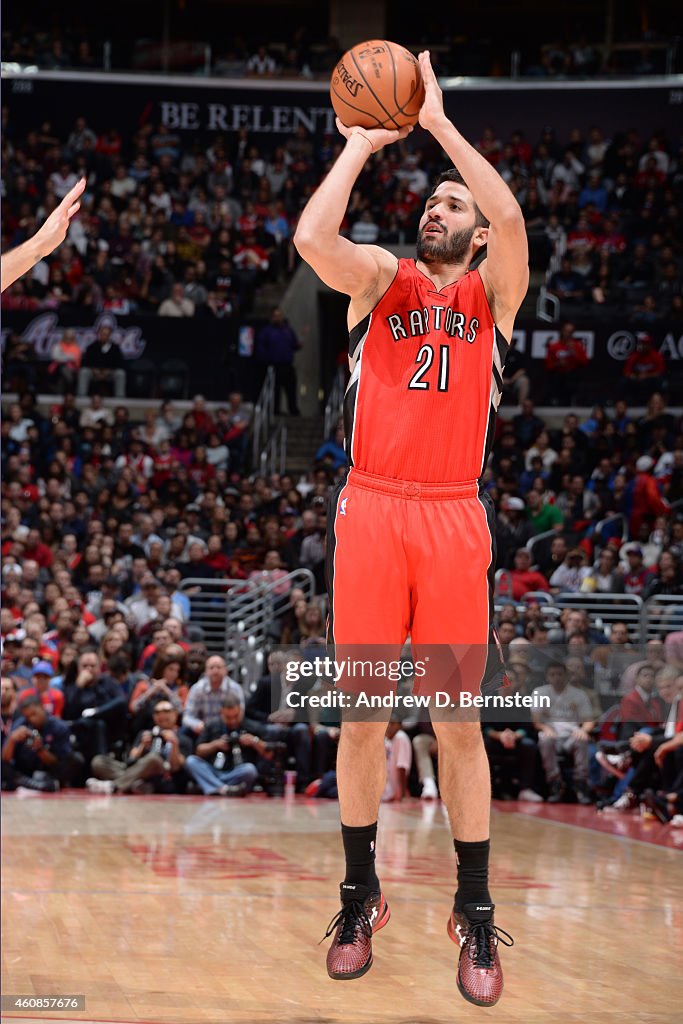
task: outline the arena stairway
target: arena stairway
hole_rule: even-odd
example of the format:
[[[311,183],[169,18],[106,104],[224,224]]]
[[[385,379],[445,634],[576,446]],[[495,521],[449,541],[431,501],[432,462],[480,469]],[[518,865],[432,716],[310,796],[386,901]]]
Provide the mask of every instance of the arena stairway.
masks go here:
[[[324,418],[321,414],[316,416],[291,416],[281,417],[287,428],[287,453],[286,462],[287,470],[294,473],[305,473],[312,469],[315,452],[323,442]]]

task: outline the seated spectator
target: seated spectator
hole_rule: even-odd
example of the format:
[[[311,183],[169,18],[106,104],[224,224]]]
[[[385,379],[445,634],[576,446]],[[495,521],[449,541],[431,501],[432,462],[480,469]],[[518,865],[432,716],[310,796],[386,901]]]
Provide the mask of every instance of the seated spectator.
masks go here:
[[[579,474],[573,474],[567,487],[557,495],[556,504],[565,518],[565,525],[567,529],[576,534],[583,533],[600,512],[600,501],[596,493],[585,486],[585,478]]]
[[[549,343],[545,363],[545,368],[547,375],[547,393],[550,403],[554,405],[571,405],[584,380],[584,373],[589,361],[583,342],[574,336],[575,324],[566,321],[561,327],[559,337]]]
[[[106,755],[115,741],[121,737],[125,728],[126,700],[121,687],[112,679],[101,675],[99,658],[96,651],[87,648],[79,656],[74,682],[65,687],[64,718],[72,722],[72,731],[77,738],[79,748],[88,766],[96,754]]]
[[[624,572],[623,583],[624,593],[642,596],[652,581],[654,575],[651,569],[647,568],[644,564],[642,548],[638,545],[630,545],[626,555],[628,569]]]
[[[17,714],[17,691],[15,682],[10,676],[2,675],[0,697],[0,731],[1,749],[4,749],[5,744],[13,729],[13,722]],[[9,777],[7,771],[3,768],[0,779],[3,790],[13,788],[15,784],[10,770]],[[3,672],[7,666],[7,659],[3,657]]]
[[[173,645],[169,645],[156,656],[150,679],[142,678],[136,684],[129,701],[129,710],[134,722],[134,728],[140,730],[151,727],[153,709],[160,700],[168,701],[180,715],[183,710],[189,690],[184,681],[185,667],[185,655]]]
[[[533,402],[528,398],[521,401],[521,412],[514,417],[512,423],[515,436],[519,444],[525,449],[530,448],[541,433],[545,428],[545,422],[535,413]]]
[[[65,328],[61,339],[54,344],[50,352],[51,361],[48,368],[50,373],[54,375],[58,390],[70,392],[75,391],[79,372],[82,360],[82,352],[77,340],[75,330],[71,328]]]
[[[683,594],[683,582],[681,578],[681,568],[679,563],[669,551],[665,551],[660,555],[657,566],[657,574],[646,587],[643,595],[645,600],[658,595],[673,596]]]
[[[254,788],[259,772],[256,763],[268,753],[267,745],[259,736],[259,726],[244,716],[244,705],[235,693],[222,697],[219,718],[210,722],[202,729],[197,744],[196,753],[187,758],[185,765],[187,772],[205,796],[244,796]]]
[[[272,591],[275,598],[282,598],[287,596],[292,585],[287,578],[287,570],[283,568],[279,551],[275,550],[266,551],[262,569],[252,571],[247,578],[256,585],[260,584],[270,586],[274,584]],[[306,565],[302,557],[302,565]]]
[[[642,404],[653,392],[662,390],[663,378],[666,371],[666,363],[664,358],[654,346],[654,340],[650,334],[638,332],[636,347],[624,364],[623,374],[627,384],[628,399],[636,404]]]
[[[372,210],[366,209],[361,212],[360,216],[354,223],[349,235],[351,241],[357,244],[373,244],[377,242],[379,235],[379,226],[373,219]]]
[[[158,617],[157,606],[162,595],[161,587],[157,579],[150,574],[146,574],[140,581],[140,590],[138,594],[127,601],[127,613],[134,625],[139,630]]]
[[[549,578],[550,590],[552,594],[569,593],[577,593],[581,591],[585,580],[589,576],[591,571],[587,564],[587,554],[582,548],[574,548],[567,552],[564,562],[556,568]]]
[[[649,789],[670,795],[676,803],[678,783],[683,765],[683,755],[679,752],[683,743],[679,738],[683,730],[683,677],[677,675],[676,670],[665,665],[656,675],[657,687],[667,705],[657,721],[652,713],[652,697],[645,690],[637,695],[642,699],[643,693],[650,698],[650,705],[643,702],[649,721],[630,735],[629,744],[633,768],[624,791],[615,801],[604,808],[607,813],[622,813],[635,809]],[[635,703],[632,710],[636,713],[644,709]],[[664,804],[669,804],[665,796]]]
[[[564,529],[564,516],[561,510],[553,503],[544,501],[543,494],[534,486],[529,492],[526,499],[528,520],[534,536],[553,530],[560,532]]]
[[[206,727],[219,719],[223,699],[230,694],[235,694],[243,706],[245,701],[244,693],[239,684],[228,675],[224,659],[218,655],[213,655],[207,658],[205,665],[205,674],[191,686],[186,699],[183,720],[183,728],[191,734],[200,735]]]
[[[583,303],[585,296],[586,282],[583,276],[572,269],[572,262],[566,255],[561,262],[561,268],[552,274],[548,283],[549,292],[559,298],[561,303],[561,312],[565,313]]]
[[[186,295],[184,287],[182,283],[177,282],[172,285],[170,296],[162,301],[158,309],[158,315],[172,317],[192,317],[195,313],[195,303]]]
[[[531,555],[527,548],[519,548],[516,552],[514,558],[514,566],[510,573],[512,584],[512,596],[514,600],[521,600],[525,594],[534,591],[540,591],[549,592],[549,586],[548,582],[543,574],[531,568]]]
[[[274,59],[268,52],[266,46],[261,45],[253,55],[249,57],[246,66],[246,72],[247,76],[262,77],[271,77],[276,73],[277,65]]]
[[[550,541],[550,545],[544,544],[538,544],[534,553],[536,558],[537,566],[542,573],[549,579],[558,567],[559,568],[564,563],[569,551],[566,539],[563,535],[556,535]]]
[[[30,637],[26,637],[21,641],[21,645],[17,653],[16,662],[12,675],[18,687],[22,689],[26,686],[31,684],[33,680],[33,666],[38,657],[39,651],[39,642]]]
[[[296,790],[302,793],[312,778],[314,762],[317,769],[316,778],[325,773],[319,769],[330,761],[336,738],[327,730],[311,730],[308,715],[304,706],[291,707],[286,699],[293,692],[298,694],[310,691],[313,681],[303,679],[296,683],[288,682],[285,672],[285,663],[292,658],[281,651],[274,651],[269,654],[267,664],[268,672],[259,678],[246,704],[246,717],[260,724],[260,733],[267,741],[285,743],[290,757],[294,758],[297,773]]]
[[[591,804],[591,799],[588,787],[588,747],[589,735],[594,725],[590,703],[585,693],[569,684],[565,667],[561,662],[553,661],[548,664],[545,673],[545,684],[534,691],[534,698],[550,697],[550,708],[536,707],[532,710],[532,720],[538,732],[539,749],[549,790],[548,803],[559,803],[564,799],[566,789],[561,772],[558,756],[561,752],[571,758],[573,785],[579,804]]]
[[[627,740],[636,733],[644,729],[653,730],[663,725],[664,707],[660,699],[655,693],[655,685],[656,675],[654,667],[648,664],[643,664],[636,670],[634,687],[621,698],[619,709],[619,726],[618,739]]]
[[[536,790],[538,748],[530,714],[523,708],[516,712],[514,721],[509,715],[495,716],[487,713],[483,726],[485,747],[491,765],[493,791],[497,798],[504,799],[514,798],[527,802],[542,802],[542,798]],[[506,694],[520,693],[526,696],[525,681],[529,671],[519,671],[518,663],[507,662],[506,672],[511,687],[506,689]]]
[[[93,341],[84,351],[78,376],[78,394],[84,396],[90,393],[91,384],[95,384],[98,392],[104,384],[113,383],[113,393],[118,399],[126,396],[126,378],[123,355],[119,346],[113,339],[113,332],[110,326],[101,324]],[[82,426],[87,424],[82,420]]]
[[[544,429],[538,435],[533,445],[527,449],[525,460],[525,467],[527,470],[531,468],[533,460],[537,457],[541,458],[544,470],[551,470],[558,457],[557,451],[550,447],[550,440],[548,432]]]
[[[347,465],[348,459],[344,444],[344,429],[343,425],[339,425],[332,436],[320,446],[315,455],[315,462],[324,466],[328,466],[335,471]]]
[[[526,511],[524,501],[516,496],[503,496],[499,513],[496,518],[496,535],[497,567],[511,568],[513,553],[525,544],[531,538],[533,531],[525,516]]]
[[[203,540],[196,539],[188,545],[188,561],[178,561],[177,566],[182,579],[216,579],[216,574],[207,561],[208,550]],[[188,506],[186,512],[195,508],[199,511],[199,506]]]
[[[38,661],[33,666],[33,685],[21,691],[19,698],[22,702],[28,697],[38,697],[49,715],[59,719],[63,718],[64,696],[62,690],[51,687],[51,681],[54,674],[52,666],[48,661]]]
[[[86,786],[91,792],[103,794],[124,793],[183,793],[188,779],[184,770],[187,757],[192,754],[193,745],[191,739],[178,728],[178,709],[167,700],[162,699],[153,708],[153,725],[138,734],[130,751],[126,762],[120,761],[110,755],[94,757],[91,767],[93,775],[86,780]]]
[[[590,593],[594,592],[603,593],[622,593],[624,588],[624,579],[623,574],[618,564],[615,550],[608,546],[603,548],[597,560],[591,568],[589,573],[582,583],[581,590]]]
[[[514,396],[516,403],[523,407],[529,396],[531,385],[529,376],[530,362],[528,356],[524,353],[514,343],[509,346],[506,356],[503,380],[503,399],[512,392]]]
[[[2,757],[4,782],[13,788],[19,787],[46,792],[55,792],[62,786],[69,784],[77,774],[82,763],[71,747],[69,725],[49,714],[38,696],[28,696],[21,701],[18,708],[19,716],[13,720],[11,729],[2,749]]]

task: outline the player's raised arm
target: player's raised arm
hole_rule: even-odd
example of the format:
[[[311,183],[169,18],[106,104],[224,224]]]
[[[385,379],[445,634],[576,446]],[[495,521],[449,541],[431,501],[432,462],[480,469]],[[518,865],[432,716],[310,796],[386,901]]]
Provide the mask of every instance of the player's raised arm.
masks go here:
[[[487,259],[480,267],[489,300],[497,322],[502,329],[505,318],[511,323],[525,296],[529,280],[527,239],[524,220],[519,204],[505,182],[492,166],[458,131],[444,112],[443,97],[430,62],[429,51],[419,54],[420,67],[425,87],[425,100],[419,116],[420,125],[430,132],[446,152],[461,175],[480,210],[490,223],[487,245]]]
[[[367,294],[381,287],[382,278],[395,272],[396,258],[381,247],[355,244],[338,233],[344,218],[353,186],[369,156],[390,143],[405,137],[411,129],[396,131],[379,129],[347,128],[337,118],[337,127],[347,140],[344,149],[327,176],[311,198],[302,213],[294,238],[294,244],[301,256],[329,286],[352,297]]]
[[[52,212],[34,236],[6,254],[1,255],[1,286],[4,290],[63,242],[71,219],[78,211],[80,207],[79,199],[86,185],[86,179],[83,178],[66,194],[60,203]]]

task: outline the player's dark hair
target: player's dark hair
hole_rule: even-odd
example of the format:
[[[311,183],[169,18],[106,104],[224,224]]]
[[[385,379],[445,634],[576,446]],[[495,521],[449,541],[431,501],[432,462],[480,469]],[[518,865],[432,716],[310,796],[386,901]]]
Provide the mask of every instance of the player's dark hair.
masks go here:
[[[442,173],[438,178],[433,186],[431,194],[433,194],[438,186],[445,182],[452,182],[463,185],[465,188],[469,188],[458,170],[454,167]],[[491,224],[483,214],[474,201],[475,221],[475,226],[488,228]]]

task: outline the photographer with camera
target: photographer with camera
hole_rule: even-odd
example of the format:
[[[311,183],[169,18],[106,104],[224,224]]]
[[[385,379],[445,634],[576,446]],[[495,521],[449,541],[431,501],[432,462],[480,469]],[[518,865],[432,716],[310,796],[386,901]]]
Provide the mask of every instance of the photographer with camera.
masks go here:
[[[245,718],[242,703],[236,694],[229,693],[223,698],[219,720],[211,722],[207,725],[199,738],[195,754],[186,760],[186,770],[206,796],[243,796],[252,791],[259,774],[257,763],[261,757],[267,759],[273,754],[270,746],[258,734],[261,730],[257,722]]]
[[[188,779],[184,770],[188,756],[192,753],[192,741],[178,729],[178,711],[168,699],[158,701],[153,710],[154,724],[151,730],[144,730],[137,737],[130,751],[127,763],[119,762],[110,755],[94,757],[92,764],[93,777],[86,779],[86,786],[91,792],[104,794],[121,793],[145,794],[154,792],[165,793],[183,793]]]
[[[44,792],[55,792],[64,784],[68,784],[82,767],[82,759],[71,747],[69,725],[48,714],[37,694],[23,698],[18,707],[20,717],[13,721],[13,727],[3,747],[2,754],[3,767],[8,770],[14,786]]]

